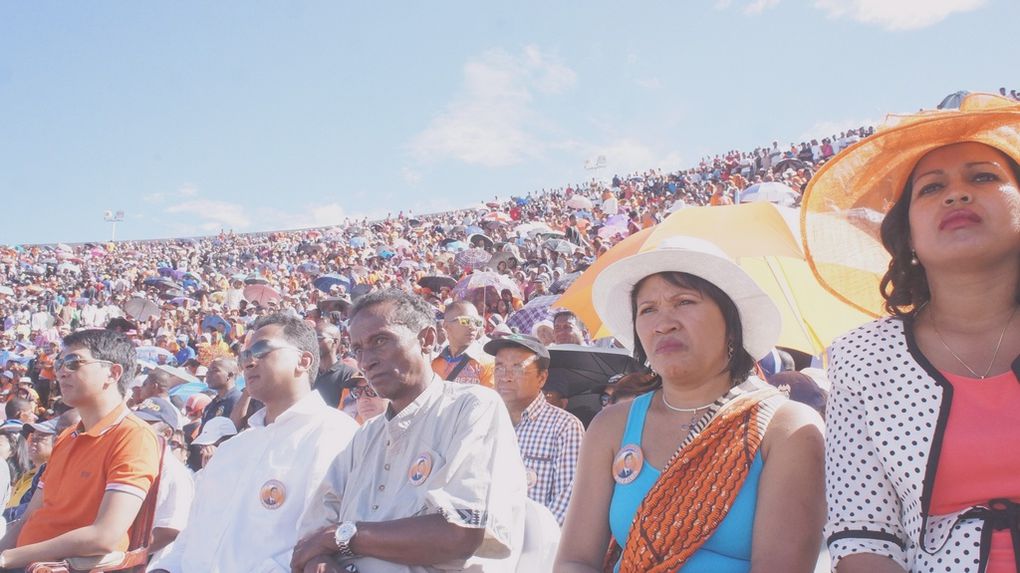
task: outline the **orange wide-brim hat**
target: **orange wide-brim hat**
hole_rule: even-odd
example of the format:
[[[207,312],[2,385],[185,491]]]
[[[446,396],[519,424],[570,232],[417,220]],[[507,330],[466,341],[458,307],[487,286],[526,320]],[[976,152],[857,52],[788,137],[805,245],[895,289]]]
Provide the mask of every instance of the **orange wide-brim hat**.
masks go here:
[[[890,115],[876,133],[847,148],[820,169],[811,180],[802,198],[801,229],[805,255],[815,275],[827,290],[853,306],[876,317],[885,315],[884,302],[879,289],[880,280],[887,270],[890,258],[880,239],[880,225],[885,215],[902,193],[915,166],[922,157],[931,151],[947,145],[965,142],[981,143],[999,150],[1020,164],[1020,103],[998,95],[976,93],[963,96],[958,108],[926,111],[910,115]]]

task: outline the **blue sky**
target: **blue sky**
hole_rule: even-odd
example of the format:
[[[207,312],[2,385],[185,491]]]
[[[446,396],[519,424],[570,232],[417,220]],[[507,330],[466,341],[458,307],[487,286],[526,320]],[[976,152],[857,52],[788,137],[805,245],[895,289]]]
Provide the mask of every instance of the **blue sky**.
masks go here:
[[[669,2],[515,2],[491,8],[476,2],[324,2],[273,1],[20,2],[0,0],[0,191],[6,215],[0,229],[0,244],[109,239],[111,228],[101,217],[106,209],[125,211],[117,239],[151,238],[335,224],[347,216],[378,216],[405,210],[431,212],[585,180],[584,160],[605,154],[609,164],[602,176],[654,167],[674,169],[693,165],[704,155],[827,134],[898,112],[930,107],[956,89],[993,91],[1002,86],[1019,89],[1015,25],[1020,19],[1020,3],[1013,0],[688,0]]]

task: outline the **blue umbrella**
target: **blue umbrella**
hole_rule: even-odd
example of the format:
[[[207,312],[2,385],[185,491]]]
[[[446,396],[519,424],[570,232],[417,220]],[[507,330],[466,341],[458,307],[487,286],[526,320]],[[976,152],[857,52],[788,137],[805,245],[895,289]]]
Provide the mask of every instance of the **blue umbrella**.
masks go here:
[[[446,250],[453,252],[462,251],[468,249],[469,245],[462,241],[452,241],[445,246]]]
[[[351,238],[349,242],[351,246],[358,248],[364,248],[367,244],[367,239],[361,236],[357,236]]]
[[[318,264],[311,262],[305,262],[298,266],[299,271],[306,273],[317,273],[320,268]]]
[[[484,234],[485,232],[483,228],[473,225],[465,227],[465,232],[467,235],[478,234]]]
[[[222,330],[225,336],[231,333],[231,326],[229,322],[221,316],[210,314],[205,317],[202,321],[201,326],[203,330]]]
[[[351,282],[348,278],[335,273],[328,274],[315,278],[312,284],[319,290],[328,293],[331,291],[332,287],[339,285],[344,287],[345,289],[350,290]]]
[[[209,388],[205,383],[196,381],[182,383],[172,388],[168,392],[171,398],[174,398],[178,400],[182,403],[186,403],[192,395],[209,392]]]
[[[135,349],[137,359],[158,364],[176,365],[176,360],[173,354],[169,350],[155,346],[140,346]],[[158,360],[163,356],[163,361]]]

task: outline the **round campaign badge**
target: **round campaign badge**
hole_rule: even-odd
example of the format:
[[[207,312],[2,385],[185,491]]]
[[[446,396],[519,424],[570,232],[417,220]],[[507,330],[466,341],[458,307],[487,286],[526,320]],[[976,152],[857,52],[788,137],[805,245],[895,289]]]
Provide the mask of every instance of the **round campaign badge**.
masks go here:
[[[433,462],[432,456],[426,452],[416,457],[409,470],[408,474],[409,482],[413,485],[418,486],[425,482],[432,470]]]
[[[260,488],[259,497],[262,504],[266,509],[275,510],[282,506],[286,499],[286,488],[282,482],[272,479],[264,483]]]
[[[528,488],[534,487],[537,483],[538,479],[537,472],[532,468],[527,468],[527,484]]]
[[[615,458],[612,468],[613,476],[615,481],[620,484],[628,484],[634,481],[641,471],[643,464],[643,453],[639,446],[635,444],[629,444],[620,449]]]

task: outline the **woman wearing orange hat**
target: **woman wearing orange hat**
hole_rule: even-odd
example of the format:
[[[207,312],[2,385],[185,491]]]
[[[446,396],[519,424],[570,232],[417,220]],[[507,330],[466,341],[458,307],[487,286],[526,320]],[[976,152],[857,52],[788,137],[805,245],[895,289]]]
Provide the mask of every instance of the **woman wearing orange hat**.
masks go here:
[[[852,147],[820,171],[805,194],[805,242],[818,275],[830,290],[865,309],[870,304],[863,273],[876,255],[867,226],[886,210],[880,229],[881,244],[891,257],[879,286],[886,311],[892,315],[855,330],[838,341],[831,350],[826,467],[828,506],[827,540],[832,560],[840,573],[926,571],[1002,573],[1020,570],[1020,425],[1015,423],[1020,404],[1020,320],[1015,320],[1020,294],[1020,105],[980,93],[963,98],[959,108],[911,116]],[[843,241],[843,260],[831,247]]]

